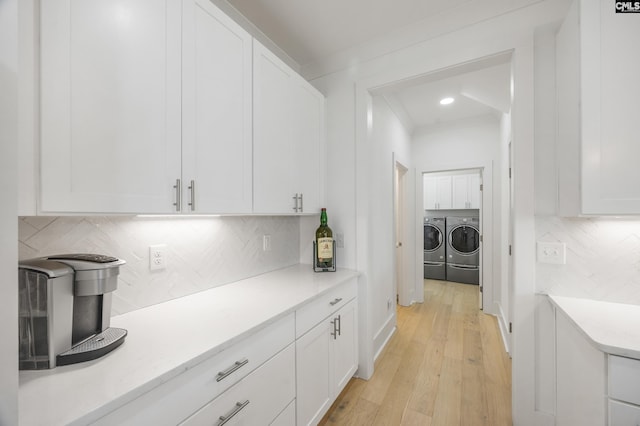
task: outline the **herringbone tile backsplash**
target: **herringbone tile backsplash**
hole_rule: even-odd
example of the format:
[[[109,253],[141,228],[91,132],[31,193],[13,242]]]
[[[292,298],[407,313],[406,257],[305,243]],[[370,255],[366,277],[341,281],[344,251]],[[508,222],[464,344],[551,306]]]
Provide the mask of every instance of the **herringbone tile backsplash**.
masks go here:
[[[536,241],[566,242],[566,265],[561,265],[537,263],[536,272],[536,285],[539,292],[605,301],[640,305],[640,223],[637,219],[565,218],[536,216]]]
[[[113,296],[112,316],[295,264],[299,263],[299,219],[295,217],[220,217],[152,218],[105,216],[91,217],[20,217],[19,222],[19,259],[25,259],[55,254],[72,253],[94,253],[111,255],[126,260],[127,264],[121,267],[118,287]],[[149,271],[149,245],[167,244],[167,269],[158,271]],[[272,251],[263,251],[263,234],[271,235]]]

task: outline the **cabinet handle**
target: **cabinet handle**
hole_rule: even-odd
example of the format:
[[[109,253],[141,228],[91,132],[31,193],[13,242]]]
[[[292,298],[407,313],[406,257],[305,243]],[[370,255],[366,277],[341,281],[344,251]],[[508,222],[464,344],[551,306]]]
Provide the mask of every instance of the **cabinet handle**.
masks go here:
[[[221,426],[225,424],[236,415],[244,408],[248,405],[250,401],[248,400],[247,400],[243,402],[237,402],[232,410],[228,413],[223,416],[220,416],[219,419],[218,426]]]
[[[298,213],[298,195],[297,193],[292,197],[294,201],[294,206],[293,208],[294,212]]]
[[[237,361],[231,366],[225,370],[221,371],[217,374],[216,381],[219,382],[226,378],[227,377],[231,374],[239,369],[245,365],[249,362],[247,358],[245,358],[238,361]]]
[[[176,184],[172,187],[175,189],[176,197],[176,201],[172,204],[176,207],[176,211],[179,212],[181,211],[181,181],[180,179],[176,179]]]
[[[341,333],[341,315],[338,315],[337,320],[337,324],[338,324],[337,328],[337,332],[340,337]]]
[[[303,213],[304,212],[303,205],[303,194],[301,193],[300,192],[299,197],[300,203],[299,212]]]
[[[196,181],[192,180],[190,181],[190,185],[188,188],[190,191],[190,202],[187,204],[191,207],[191,211],[195,211],[196,207],[195,200],[195,182]]]
[[[329,303],[331,304],[329,305],[333,306],[337,304],[341,301],[342,301],[342,298],[337,298],[335,299]]]
[[[337,322],[338,322],[337,318],[334,318],[331,322],[332,326],[333,324],[334,329],[332,333],[331,334],[330,332],[331,336],[333,336],[334,340],[337,340],[338,333]]]

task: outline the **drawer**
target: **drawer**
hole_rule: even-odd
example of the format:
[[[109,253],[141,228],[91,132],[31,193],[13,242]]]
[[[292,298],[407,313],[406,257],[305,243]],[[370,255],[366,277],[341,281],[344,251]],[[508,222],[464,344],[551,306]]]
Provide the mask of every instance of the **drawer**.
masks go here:
[[[609,357],[609,396],[614,399],[640,405],[640,360],[611,355]]]
[[[356,296],[357,292],[357,281],[353,279],[332,289],[326,293],[298,309],[296,312],[296,338],[300,337],[318,323],[338,310]]]
[[[182,423],[183,426],[218,425],[225,424],[229,425],[238,424],[248,425],[269,424],[276,419],[279,415],[295,398],[295,345],[292,344],[285,349],[220,396],[203,407]]]
[[[291,314],[272,324],[190,369],[137,398],[97,421],[97,425],[138,425],[143,424],[166,425],[175,425],[186,418],[246,376],[294,341],[294,315]]]
[[[640,406],[631,405],[617,401],[609,400],[609,426],[619,426],[640,425]]]

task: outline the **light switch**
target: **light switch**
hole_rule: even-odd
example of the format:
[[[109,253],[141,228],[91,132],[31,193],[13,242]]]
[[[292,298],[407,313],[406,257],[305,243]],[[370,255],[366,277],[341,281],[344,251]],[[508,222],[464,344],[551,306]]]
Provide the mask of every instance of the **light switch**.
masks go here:
[[[566,244],[561,242],[542,242],[540,240],[537,244],[537,260],[539,263],[558,264],[566,264]]]

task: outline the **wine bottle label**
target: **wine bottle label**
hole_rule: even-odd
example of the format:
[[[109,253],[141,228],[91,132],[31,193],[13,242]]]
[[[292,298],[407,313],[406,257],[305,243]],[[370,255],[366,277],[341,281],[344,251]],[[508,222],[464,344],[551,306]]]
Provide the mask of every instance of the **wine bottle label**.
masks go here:
[[[317,254],[318,258],[323,260],[326,259],[332,259],[333,255],[333,239],[328,237],[318,238],[317,245]]]

